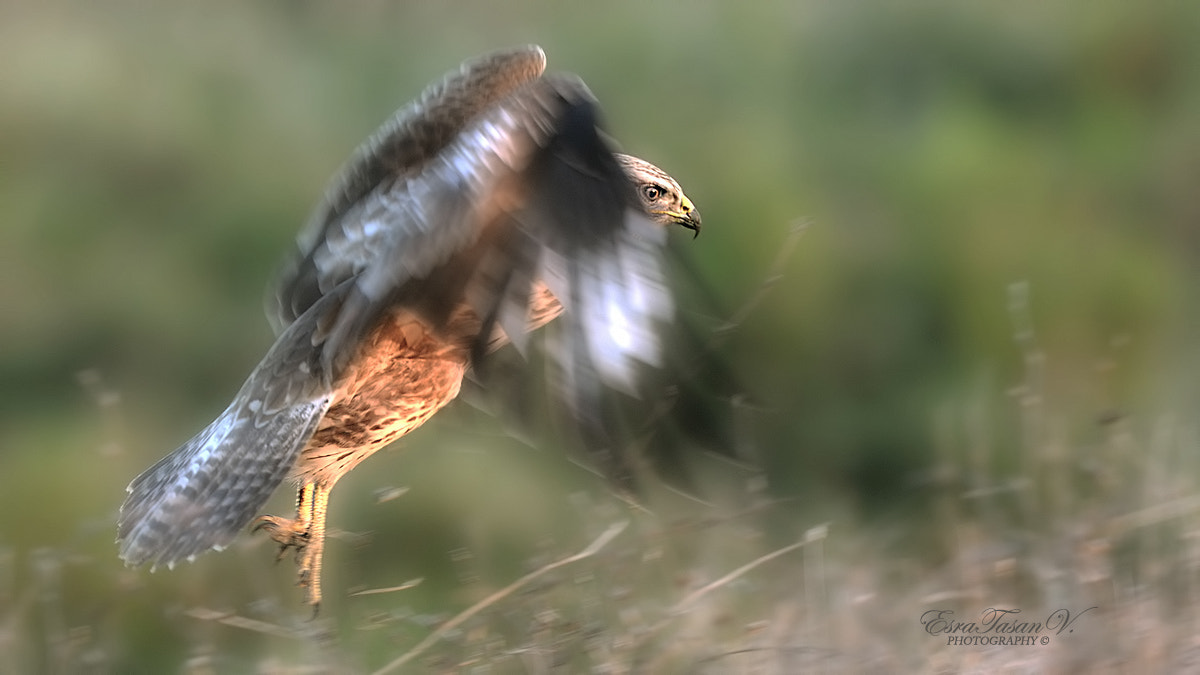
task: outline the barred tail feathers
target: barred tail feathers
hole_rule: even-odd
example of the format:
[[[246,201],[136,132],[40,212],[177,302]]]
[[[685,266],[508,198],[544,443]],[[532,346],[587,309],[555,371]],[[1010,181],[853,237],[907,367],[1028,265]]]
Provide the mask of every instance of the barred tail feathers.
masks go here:
[[[191,560],[207,550],[225,548],[262,507],[287,474],[328,406],[328,396],[293,405],[263,416],[261,400],[246,397],[242,392],[230,407],[200,433],[136,478],[128,488],[129,494],[121,510],[119,532],[120,556],[129,564],[173,565],[181,560]]]

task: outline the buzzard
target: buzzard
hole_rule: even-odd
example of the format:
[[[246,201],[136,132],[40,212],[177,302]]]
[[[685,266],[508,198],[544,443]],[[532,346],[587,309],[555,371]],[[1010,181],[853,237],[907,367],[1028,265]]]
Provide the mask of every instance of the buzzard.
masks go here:
[[[656,326],[670,318],[672,301],[661,272],[661,251],[670,225],[700,232],[700,216],[674,179],[644,160],[617,153],[599,127],[597,100],[577,76],[544,73],[545,55],[538,46],[525,46],[469,60],[392,117],[358,149],[334,180],[299,240],[299,252],[283,272],[267,308],[278,338],[225,411],[202,431],[132,481],[119,518],[118,550],[127,564],[169,565],[227,545],[252,520],[286,550],[296,549],[300,585],[314,610],[321,600],[320,578],[328,496],[338,479],[376,451],[419,426],[459,394],[463,379],[487,355],[508,342],[524,350],[528,333],[561,316],[560,338],[547,349],[559,386],[555,389],[586,439],[604,439],[603,396],[608,389],[637,393],[639,364],[657,365],[661,356]],[[299,486],[297,517],[255,516],[282,481],[289,478]],[[619,484],[631,478],[618,460],[606,462]]]

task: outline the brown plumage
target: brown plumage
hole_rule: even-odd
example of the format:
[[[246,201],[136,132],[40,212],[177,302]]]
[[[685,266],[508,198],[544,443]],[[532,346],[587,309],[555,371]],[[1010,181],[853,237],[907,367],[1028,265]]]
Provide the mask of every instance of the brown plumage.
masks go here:
[[[599,427],[598,398],[602,386],[635,392],[637,364],[659,361],[655,324],[670,318],[671,301],[660,271],[659,255],[667,225],[678,224],[699,232],[700,218],[673,178],[642,160],[615,153],[597,128],[595,100],[581,81],[571,75],[542,76],[545,54],[533,46],[495,53],[470,62],[429,89],[367,140],[336,178],[301,239],[299,254],[282,276],[267,311],[279,337],[227,409],[203,431],[134,480],[121,512],[118,542],[126,563],[170,564],[228,544],[255,515],[283,479],[290,476],[300,487],[296,519],[262,515],[256,522],[286,549],[295,547],[308,603],[318,605],[327,495],[339,478],[370,455],[418,426],[457,396],[464,377],[479,359],[511,340],[523,348],[526,333],[562,315],[564,337],[550,353],[560,372],[565,403],[583,429]]]

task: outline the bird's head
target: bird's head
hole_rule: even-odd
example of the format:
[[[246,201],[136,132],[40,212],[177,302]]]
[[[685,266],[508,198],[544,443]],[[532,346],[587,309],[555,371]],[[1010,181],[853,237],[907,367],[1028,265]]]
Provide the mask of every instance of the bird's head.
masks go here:
[[[652,220],[663,225],[677,224],[694,231],[694,236],[698,236],[701,228],[701,218],[699,212],[687,197],[678,183],[669,175],[657,167],[641,159],[618,153],[616,157],[633,184],[643,209]]]

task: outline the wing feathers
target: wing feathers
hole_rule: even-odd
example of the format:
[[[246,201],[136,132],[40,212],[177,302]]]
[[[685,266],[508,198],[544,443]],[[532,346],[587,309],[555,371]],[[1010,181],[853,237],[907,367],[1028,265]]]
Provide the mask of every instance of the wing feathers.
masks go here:
[[[268,314],[277,333],[297,318],[323,294],[364,268],[387,223],[348,213],[368,196],[418,173],[461,134],[463,128],[516,89],[538,78],[545,68],[545,55],[538,46],[531,45],[490,54],[463,64],[461,68],[425,90],[415,102],[403,108],[362,144],[333,180],[321,205],[317,208],[299,239],[300,255],[284,270],[268,303]],[[327,247],[335,251],[331,255],[319,253]]]
[[[410,282],[419,282],[444,266],[463,268],[457,279],[467,281],[475,273],[470,266],[457,263],[454,258],[465,255],[476,262],[506,236],[500,230],[517,226],[538,245],[557,237],[558,225],[540,225],[519,215],[530,212],[527,204],[542,197],[536,186],[540,173],[531,165],[544,155],[561,117],[577,100],[591,106],[591,95],[581,81],[571,76],[545,77],[520,89],[462,131],[461,135],[426,166],[421,173],[395,185],[384,185],[369,194],[347,214],[390,223],[374,246],[375,256],[355,275],[355,287],[325,349],[325,362],[331,373],[379,312]],[[626,180],[613,160],[619,180]]]

